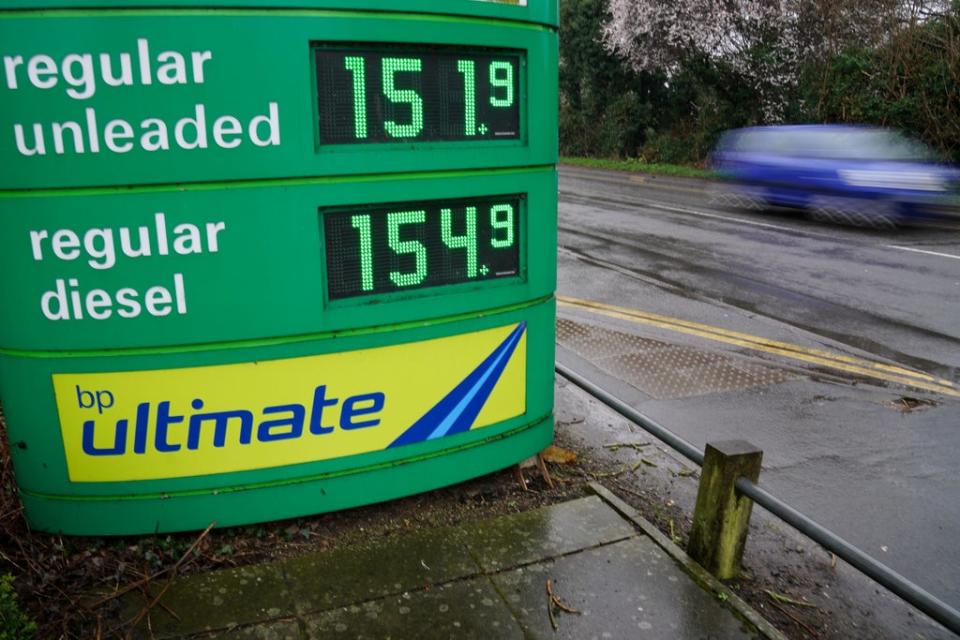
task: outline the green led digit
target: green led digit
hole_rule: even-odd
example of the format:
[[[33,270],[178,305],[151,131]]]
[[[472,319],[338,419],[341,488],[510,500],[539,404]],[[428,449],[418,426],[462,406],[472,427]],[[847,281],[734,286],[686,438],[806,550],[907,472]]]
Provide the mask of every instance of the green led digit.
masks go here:
[[[499,88],[504,90],[504,97],[497,97],[491,89],[490,104],[495,107],[504,108],[513,106],[514,100],[514,66],[512,62],[495,61],[490,63],[489,68],[489,82],[493,88]]]
[[[456,236],[452,232],[452,209],[441,209],[442,240],[449,249],[465,249],[467,257],[467,277],[474,279],[477,275],[477,249],[476,226],[476,207],[466,207],[465,226],[465,234]]]
[[[371,219],[370,215],[355,215],[351,217],[351,226],[359,231],[360,239],[361,279],[363,291],[372,291],[374,287],[373,276],[373,261],[371,223]]]
[[[347,56],[344,61],[345,68],[351,72],[353,81],[354,111],[354,118],[355,138],[364,140],[367,136],[367,127],[365,77],[365,62],[363,58],[358,56]]]
[[[415,90],[409,89],[400,90],[395,87],[395,74],[399,72],[421,72],[421,60],[417,58],[384,58],[382,64],[382,74],[383,92],[387,99],[395,103],[408,103],[411,108],[411,124],[399,124],[393,121],[385,121],[384,126],[387,133],[393,138],[410,138],[418,136],[423,128],[423,100]]]
[[[476,131],[476,112],[475,63],[471,60],[459,60],[457,63],[457,69],[464,77],[464,105],[465,113],[464,118],[465,136],[474,136]]]
[[[490,208],[490,224],[494,231],[491,236],[491,246],[498,249],[511,247],[514,243],[514,209],[512,205],[508,204],[499,204]],[[504,236],[498,238],[496,232],[501,230],[505,232]]]
[[[389,277],[394,284],[399,287],[406,287],[420,284],[425,278],[427,274],[427,255],[425,246],[418,240],[400,241],[399,236],[399,229],[401,225],[410,224],[422,224],[425,220],[426,214],[424,210],[416,211],[396,212],[388,213],[388,245],[398,255],[413,253],[415,257],[415,270],[411,273],[403,273],[396,271],[391,271]]]

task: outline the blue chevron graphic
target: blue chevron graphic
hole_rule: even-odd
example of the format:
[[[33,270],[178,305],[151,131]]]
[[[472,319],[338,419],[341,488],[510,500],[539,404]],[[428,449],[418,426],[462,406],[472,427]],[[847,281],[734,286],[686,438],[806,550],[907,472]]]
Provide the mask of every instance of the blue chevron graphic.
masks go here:
[[[483,407],[509,361],[525,330],[527,323],[521,322],[493,352],[446,396],[389,445],[389,448],[430,440],[466,431],[470,429]]]

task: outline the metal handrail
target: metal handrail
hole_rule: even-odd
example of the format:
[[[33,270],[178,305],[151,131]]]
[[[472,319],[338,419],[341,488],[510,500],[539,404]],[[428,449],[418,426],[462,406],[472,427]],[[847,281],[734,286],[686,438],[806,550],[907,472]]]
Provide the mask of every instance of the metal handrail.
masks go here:
[[[734,482],[737,490],[832,553],[954,633],[960,636],[960,613],[922,588],[823,526],[811,519],[744,477],[740,477]],[[563,364],[555,361],[555,371],[606,405],[641,427],[699,466],[703,466],[704,454],[693,445],[644,415]]]

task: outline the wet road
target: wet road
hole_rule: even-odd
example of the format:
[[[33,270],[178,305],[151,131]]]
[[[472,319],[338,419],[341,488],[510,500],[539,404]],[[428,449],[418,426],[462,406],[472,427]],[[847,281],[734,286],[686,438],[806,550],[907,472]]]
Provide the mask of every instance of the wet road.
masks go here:
[[[568,356],[642,411],[700,447],[707,441],[743,437],[765,450],[763,485],[956,607],[960,607],[959,554],[955,540],[960,539],[960,475],[956,462],[960,441],[960,230],[926,228],[879,232],[820,224],[789,212],[745,212],[710,205],[710,183],[563,167],[561,171],[559,219],[559,295],[573,300],[561,305],[560,357]],[[598,344],[612,340],[633,355],[618,360],[564,339],[583,334],[583,327],[595,327]],[[670,358],[650,359],[649,354],[670,352]],[[651,367],[660,367],[664,374],[650,375]]]

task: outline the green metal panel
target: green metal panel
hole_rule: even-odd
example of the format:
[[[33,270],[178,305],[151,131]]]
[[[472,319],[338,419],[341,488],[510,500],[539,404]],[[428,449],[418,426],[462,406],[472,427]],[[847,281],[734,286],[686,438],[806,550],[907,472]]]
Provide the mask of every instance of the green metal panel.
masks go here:
[[[524,23],[496,23],[469,17],[382,13],[325,10],[305,12],[223,10],[172,15],[104,11],[62,17],[58,14],[0,14],[0,55],[24,59],[0,84],[0,157],[5,158],[0,189],[143,184],[405,172],[540,165],[555,162],[557,139],[556,37],[549,29]],[[521,71],[521,90],[528,117],[520,140],[445,143],[439,142],[317,146],[312,42],[336,43],[406,43],[511,49],[524,52],[526,65]],[[183,149],[174,139],[177,122],[203,119],[206,148]],[[130,55],[130,86],[110,86],[103,78],[100,54],[110,54],[112,77],[120,74],[122,53]],[[235,136],[221,135],[220,140],[235,148],[220,147],[212,128],[221,117],[235,117],[245,131]],[[183,83],[161,84],[159,57],[168,52],[185,58],[182,77],[171,68],[163,76]],[[164,123],[169,150],[146,151],[142,137],[162,126],[148,119]],[[29,64],[36,56],[48,56],[57,69],[36,75],[43,89],[30,82]],[[129,125],[132,137],[113,138],[114,152],[108,148],[106,128],[118,120]],[[86,78],[83,65],[69,55],[91,54],[92,79],[69,84],[68,78]],[[81,132],[78,146],[73,127],[63,134],[59,154],[53,125],[66,122]],[[189,146],[197,142],[194,125],[185,123],[183,139]],[[248,132],[252,122],[259,123],[259,147]],[[19,147],[12,132],[18,124],[24,131]],[[43,154],[38,149],[37,137],[43,138]]]
[[[221,492],[193,492],[181,495],[154,494],[135,501],[114,496],[100,501],[66,500],[48,496],[22,493],[21,497],[33,527],[38,530],[70,533],[76,535],[114,535],[127,532],[147,533],[199,529],[209,525],[215,516],[220,527],[267,521],[333,511],[402,497],[427,491],[498,470],[514,461],[530,457],[548,446],[553,438],[553,414],[539,421],[485,440],[442,452],[438,455],[402,460],[396,464],[354,468],[348,473],[323,475],[313,478],[303,478],[294,483],[249,487],[235,485]]]
[[[554,351],[554,302],[549,300],[481,317],[451,319],[393,331],[362,333],[346,338],[281,343],[270,346],[198,352],[40,359],[0,356],[0,374],[11,449],[19,483],[32,524],[40,529],[84,534],[165,531],[199,528],[216,519],[221,525],[294,516],[377,501],[449,484],[456,481],[502,468],[543,448],[552,438],[553,372],[542,363],[552,362]],[[528,390],[525,413],[503,423],[428,442],[325,461],[232,473],[127,482],[70,482],[55,404],[37,399],[52,396],[51,374],[84,373],[165,369],[266,361],[403,343],[500,326],[526,320],[528,331],[526,383]],[[357,480],[372,471],[391,481],[382,484],[371,479]],[[430,475],[419,468],[420,460],[430,460]],[[500,443],[497,455],[487,449],[487,443]],[[108,514],[128,514],[120,519],[107,518]],[[143,399],[149,398],[152,390],[142,389]],[[36,505],[40,512],[32,513],[30,505]]]
[[[26,517],[36,529],[79,534],[117,534],[201,528],[214,519],[222,526],[346,508],[427,490],[508,466],[544,447],[552,437],[557,160],[557,3],[434,2],[430,0],[208,1],[202,10],[187,2],[11,1],[0,12],[0,159],[0,392]],[[516,62],[519,132],[509,138],[474,140],[469,117],[461,140],[358,143],[320,144],[315,47],[324,45],[416,52],[500,52]],[[418,288],[397,275],[389,292],[329,299],[324,211],[389,203],[401,210],[509,196],[519,204],[518,261],[502,278],[482,279],[468,268],[443,286]],[[446,212],[439,257],[469,255],[469,227],[455,231]],[[391,257],[413,252],[420,270],[423,226],[390,238]],[[103,53],[122,73],[124,53],[129,54],[130,85],[103,71]],[[142,136],[149,118],[155,137],[166,127],[168,148],[148,149]],[[215,128],[222,115],[234,117],[243,127],[230,138]]]
[[[243,7],[285,9],[338,9],[371,10],[389,12],[473,16],[515,21],[535,22],[554,27],[559,25],[558,3],[544,0],[448,0],[441,2],[434,0],[405,0],[401,2],[394,0],[285,0],[281,1],[255,0],[206,0],[199,4],[194,0],[144,0],[140,2],[117,0],[5,0],[0,4],[2,8],[27,10],[48,9],[75,9],[102,8],[147,9],[155,7],[180,7],[194,9],[200,4],[208,8],[230,8]]]
[[[183,187],[158,190],[116,190],[106,194],[73,191],[0,198],[0,223],[4,231],[4,251],[0,253],[0,273],[19,275],[0,279],[0,350],[65,350],[155,347],[317,334],[382,324],[427,319],[438,314],[432,300],[442,293],[444,314],[461,314],[549,295],[555,288],[556,173],[551,168],[465,172],[447,176],[439,173],[311,180],[288,184],[229,183],[218,188]],[[319,207],[481,196],[524,193],[522,272],[515,278],[331,302],[325,300]],[[57,281],[76,280],[78,287],[63,287],[86,295],[95,288],[109,292],[113,299],[121,288],[132,288],[142,296],[152,285],[174,290],[174,274],[181,274],[187,313],[155,317],[143,310],[137,317],[124,319],[116,313],[103,320],[75,318],[48,321],[43,312],[43,296],[57,289]],[[36,260],[30,234],[46,231],[48,237],[63,229],[73,230],[81,239],[90,229],[107,229],[110,240],[91,242],[96,258],[78,247],[72,260],[58,259],[47,236],[40,244],[40,260]],[[149,234],[153,255],[133,258],[123,255],[119,230],[126,228],[137,238],[140,227]],[[173,230],[180,224],[192,224],[200,235],[199,253],[176,255]],[[158,255],[157,213],[163,214],[169,256]],[[211,252],[206,225],[220,223],[225,227],[215,233],[216,250]]]

